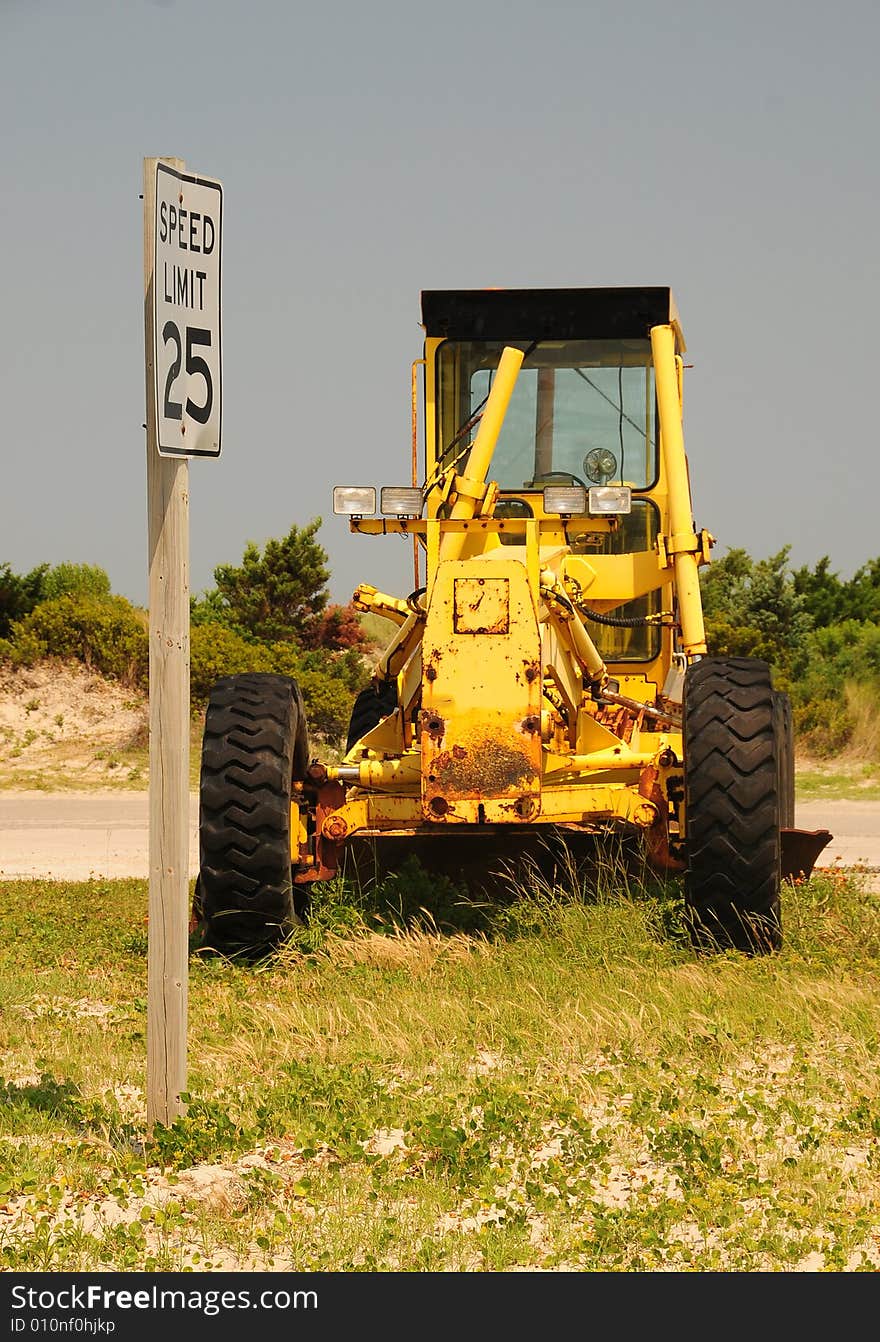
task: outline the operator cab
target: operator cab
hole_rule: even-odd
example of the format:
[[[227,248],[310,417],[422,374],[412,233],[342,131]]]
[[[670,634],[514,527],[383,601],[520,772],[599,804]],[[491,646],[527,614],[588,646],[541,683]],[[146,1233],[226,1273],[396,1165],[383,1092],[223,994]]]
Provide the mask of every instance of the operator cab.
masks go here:
[[[444,467],[456,449],[443,440],[450,416],[457,421],[447,439],[454,438],[458,425],[478,415],[487,400],[505,342],[523,350],[525,356],[501,430],[492,463],[492,475],[503,493],[541,494],[546,484],[573,484],[585,487],[616,485],[645,490],[655,482],[657,456],[653,380],[649,340],[621,342],[595,341],[444,341],[437,351],[437,370],[440,398],[438,454]]]
[[[500,518],[534,517],[555,525],[559,539],[575,553],[623,554],[654,549],[659,527],[659,511],[649,496],[659,483],[659,432],[649,331],[653,325],[672,323],[680,350],[685,349],[669,288],[620,289],[423,291],[422,314],[426,335],[426,386],[432,390],[433,415],[429,404],[427,479],[464,461],[505,344],[523,350],[524,358],[496,445],[489,476],[500,488],[494,514]],[[659,629],[647,627],[637,639],[609,628],[599,633],[602,654],[613,660],[650,660],[658,654]],[[659,609],[656,592],[620,607],[620,615],[647,615]],[[501,535],[502,544],[522,544],[521,535]],[[440,508],[428,497],[429,516]]]

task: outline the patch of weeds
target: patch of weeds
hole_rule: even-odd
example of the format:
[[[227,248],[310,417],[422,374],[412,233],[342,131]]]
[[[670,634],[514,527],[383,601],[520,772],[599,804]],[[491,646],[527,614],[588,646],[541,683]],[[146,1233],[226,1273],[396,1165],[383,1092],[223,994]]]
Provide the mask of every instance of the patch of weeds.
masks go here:
[[[425,868],[417,856],[411,854],[401,864],[398,870],[388,875],[378,885],[373,896],[377,920],[393,928],[470,932],[481,931],[486,927],[486,901],[471,898],[465,886],[442,873],[434,873]]]
[[[146,956],[148,949],[148,929],[144,927],[133,931],[121,941],[120,949],[126,954],[138,958],[142,958]]]
[[[284,1063],[281,1069],[282,1077],[257,1106],[257,1124],[262,1135],[272,1135],[287,1131],[302,1148],[307,1158],[319,1149],[331,1147],[340,1157],[361,1160],[367,1158],[363,1145],[377,1129],[394,1125],[401,1103],[400,1095],[391,1095],[383,1075],[367,1063],[347,1064],[315,1063],[297,1060]]]
[[[355,877],[340,875],[330,882],[322,883],[311,899],[305,925],[293,929],[286,946],[300,954],[319,954],[333,939],[357,937],[368,933],[393,936],[403,931],[434,933],[477,931],[487,924],[487,907],[484,902],[471,900],[463,888],[450,879],[427,871],[413,854],[402,862],[398,871],[363,882]]]
[[[9,1237],[0,1242],[0,1266],[7,1271],[34,1271],[47,1272],[56,1267],[59,1249],[53,1216],[43,1211],[34,1213],[27,1237],[17,1238]]]
[[[534,1104],[528,1094],[507,1085],[502,1086],[481,1082],[469,1097],[467,1108],[457,1114],[447,1109],[431,1108],[412,1124],[412,1136],[415,1144],[424,1152],[427,1159],[445,1172],[464,1182],[488,1170],[493,1155],[513,1143],[520,1147],[536,1137]]]
[[[9,975],[9,967],[30,960],[42,966],[61,962],[65,956],[73,956],[79,966],[104,965],[115,960],[123,941],[132,934],[132,928],[142,927],[147,908],[148,886],[146,881],[132,878],[111,882],[98,878],[80,882],[17,880],[4,882],[4,937],[0,949],[0,967]]]
[[[708,1131],[699,1131],[693,1124],[669,1119],[659,1128],[648,1133],[648,1145],[653,1157],[668,1167],[677,1177],[685,1190],[705,1182],[709,1178],[722,1176],[725,1166],[725,1157],[731,1154],[730,1143],[719,1135]]]
[[[6,1115],[37,1113],[53,1118],[58,1118],[77,1124],[81,1116],[82,1096],[79,1086],[69,1080],[58,1080],[49,1073],[43,1072],[38,1082],[19,1084],[0,1078],[0,1102],[4,1103]]]
[[[322,885],[320,895],[311,899],[306,922],[294,928],[286,945],[295,951],[306,955],[320,953],[331,937],[345,937],[361,934],[369,930],[361,900],[356,889],[339,877]],[[285,955],[285,947],[278,952],[283,961]]]
[[[112,1145],[128,1150],[137,1133],[133,1124],[122,1115],[115,1097],[109,1091],[102,1099],[85,1097],[79,1085],[69,1079],[58,1079],[44,1070],[35,1083],[17,1083],[0,1079],[0,1100],[7,1123],[13,1132],[31,1133],[37,1118],[59,1122],[75,1133],[95,1135]]]
[[[246,1194],[245,1205],[255,1210],[263,1208],[281,1192],[286,1188],[285,1179],[274,1169],[257,1166],[242,1171],[241,1182]],[[297,1187],[305,1192],[304,1184],[300,1183]]]
[[[145,1147],[145,1157],[149,1162],[176,1169],[207,1161],[214,1161],[221,1152],[244,1150],[255,1141],[255,1132],[233,1116],[223,1102],[190,1095],[181,1095],[188,1111],[167,1126],[160,1124],[155,1125]]]
[[[598,908],[607,923],[610,909],[623,910],[621,926],[601,952],[604,959],[615,952],[612,943],[635,935],[689,949],[681,882],[660,877],[646,868],[638,850],[610,835],[598,848],[579,855],[559,841],[542,840],[539,855],[521,854],[517,860],[483,872],[483,881],[456,880],[442,871],[426,867],[418,856],[410,852],[393,872],[376,872],[367,880],[343,874],[313,890],[306,926],[295,928],[287,944],[298,954],[319,954],[331,939],[371,933],[396,935],[403,931],[476,936],[493,942],[540,937],[557,929],[567,909]]]
[[[159,1258],[147,1244],[146,1221],[134,1221],[109,1228],[103,1237],[102,1245],[105,1256],[110,1255],[116,1269],[122,1271],[153,1272],[159,1270]]]
[[[871,1143],[868,1154],[868,1165],[876,1169],[880,1166],[880,1105],[862,1096],[855,1105],[840,1116],[837,1122],[837,1130],[848,1136],[867,1137]]]
[[[489,1224],[479,1233],[479,1248],[482,1271],[505,1271],[529,1261],[533,1257],[529,1239],[529,1229],[524,1212],[506,1208],[503,1218],[499,1223]]]
[[[815,872],[810,879],[785,882],[782,895],[785,950],[790,956],[799,958],[817,968],[836,966],[838,974],[843,966],[862,975],[868,963],[875,965],[880,957],[880,902],[875,894],[865,889],[865,882],[859,875],[841,871]]]
[[[40,700],[35,697],[27,700],[24,706],[26,715],[29,715],[39,709],[40,705]]]
[[[841,770],[803,768],[796,772],[796,793],[799,801],[829,800],[880,800],[880,766],[876,763],[866,763],[854,761],[849,768]]]
[[[46,1177],[45,1172],[35,1166],[28,1153],[14,1152],[9,1154],[4,1150],[5,1173],[0,1177],[0,1201],[8,1198],[32,1195],[45,1187]]]
[[[588,1227],[582,1235],[574,1237],[571,1246],[577,1254],[579,1268],[588,1271],[654,1271],[666,1266],[672,1256],[669,1245],[670,1229],[682,1215],[681,1202],[663,1201],[653,1207],[640,1202],[633,1206],[608,1207],[594,1200],[591,1207]]]

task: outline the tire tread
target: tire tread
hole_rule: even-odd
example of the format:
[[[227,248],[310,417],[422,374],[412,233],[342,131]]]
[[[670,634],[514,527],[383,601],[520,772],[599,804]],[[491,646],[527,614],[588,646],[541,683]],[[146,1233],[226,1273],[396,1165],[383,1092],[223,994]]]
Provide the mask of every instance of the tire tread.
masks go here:
[[[212,688],[206,714],[201,763],[199,829],[199,909],[206,945],[227,955],[250,956],[270,951],[297,921],[291,871],[290,840],[291,783],[308,764],[308,742],[301,693],[294,679],[273,674],[247,673],[220,678]]]
[[[684,731],[686,824],[688,865],[685,877],[685,901],[692,938],[699,947],[732,948],[756,954],[778,949],[781,943],[780,890],[780,824],[778,756],[769,665],[757,658],[704,658],[688,667],[685,686]]]

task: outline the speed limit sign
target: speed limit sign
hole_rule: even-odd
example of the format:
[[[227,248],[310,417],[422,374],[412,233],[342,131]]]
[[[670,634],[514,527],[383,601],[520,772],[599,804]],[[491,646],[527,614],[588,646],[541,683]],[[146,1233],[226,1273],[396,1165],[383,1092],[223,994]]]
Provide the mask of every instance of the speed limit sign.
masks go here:
[[[180,171],[158,160],[155,185],[153,351],[155,424],[158,453],[163,456],[219,456],[221,445],[222,394],[221,375],[221,282],[222,186],[219,181]]]

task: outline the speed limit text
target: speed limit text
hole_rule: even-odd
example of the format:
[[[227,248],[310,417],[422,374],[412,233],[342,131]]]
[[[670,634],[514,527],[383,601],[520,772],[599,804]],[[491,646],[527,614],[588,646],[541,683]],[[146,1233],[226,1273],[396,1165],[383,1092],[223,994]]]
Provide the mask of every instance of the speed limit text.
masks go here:
[[[214,251],[216,232],[214,220],[209,214],[191,211],[166,201],[161,201],[159,209],[159,241],[179,250],[207,256]],[[191,265],[165,260],[163,264],[163,294],[165,302],[193,310],[204,311],[204,284],[208,272]]]

